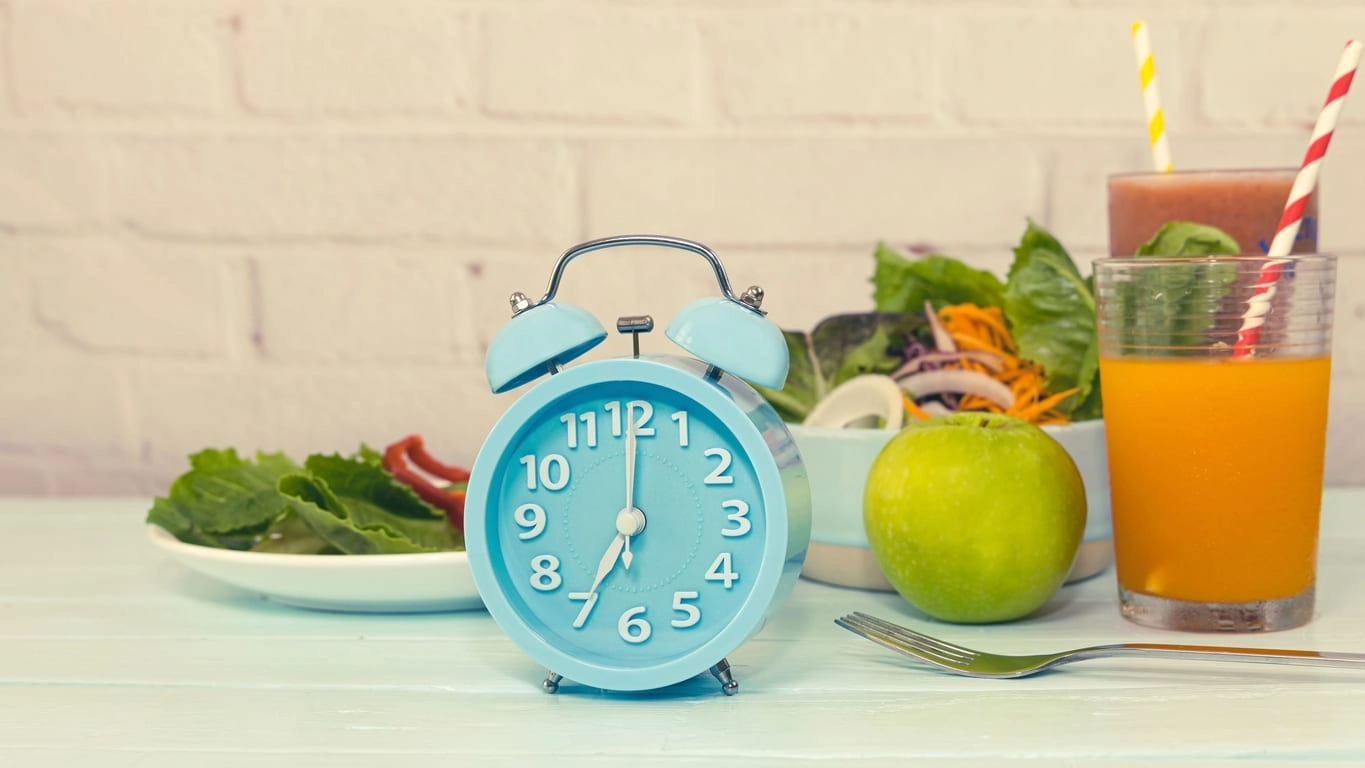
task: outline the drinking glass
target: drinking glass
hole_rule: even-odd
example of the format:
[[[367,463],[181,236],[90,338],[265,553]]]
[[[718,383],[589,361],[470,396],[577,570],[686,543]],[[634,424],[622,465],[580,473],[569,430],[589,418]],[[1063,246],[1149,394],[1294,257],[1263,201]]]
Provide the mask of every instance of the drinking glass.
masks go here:
[[[1264,253],[1268,250],[1298,171],[1294,168],[1259,168],[1234,170],[1196,170],[1165,173],[1153,172],[1116,174],[1108,178],[1110,256],[1131,256],[1165,224],[1172,221],[1187,221],[1217,227],[1236,240],[1241,251],[1251,254]],[[1317,250],[1318,214],[1318,195],[1315,191],[1309,198],[1293,251],[1297,253],[1311,253]]]
[[[1280,630],[1302,625],[1312,617],[1329,388],[1331,328],[1336,268],[1335,256],[1313,254],[1282,259],[1254,256],[1102,258],[1094,262],[1099,342],[1117,574],[1122,615],[1139,624],[1179,630],[1210,631]]]

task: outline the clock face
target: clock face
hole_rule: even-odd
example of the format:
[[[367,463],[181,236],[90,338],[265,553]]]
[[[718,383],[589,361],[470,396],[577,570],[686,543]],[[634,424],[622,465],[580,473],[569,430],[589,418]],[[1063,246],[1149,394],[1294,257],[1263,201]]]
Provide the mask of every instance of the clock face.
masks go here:
[[[486,546],[487,573],[496,581],[497,600],[486,601],[505,629],[509,622],[527,630],[521,642],[553,670],[591,684],[592,670],[677,670],[623,681],[613,677],[602,687],[629,688],[655,687],[705,671],[757,627],[767,599],[786,559],[787,529],[781,493],[772,491],[776,468],[758,429],[727,399],[718,385],[684,373],[695,386],[681,388],[642,378],[584,376],[580,387],[561,380],[582,367],[556,375],[542,385],[564,391],[516,403],[491,437],[498,462],[487,475],[486,500],[480,483],[471,483],[471,506],[479,505],[469,526],[471,556]]]

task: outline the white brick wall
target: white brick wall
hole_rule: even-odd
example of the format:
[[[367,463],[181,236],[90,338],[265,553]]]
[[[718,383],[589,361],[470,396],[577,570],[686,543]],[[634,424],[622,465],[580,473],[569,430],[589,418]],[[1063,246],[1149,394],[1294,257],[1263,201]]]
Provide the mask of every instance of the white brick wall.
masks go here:
[[[333,2],[258,0],[245,5],[238,19],[241,102],[246,110],[272,116],[352,115],[356,116],[409,115],[440,118],[469,112],[473,101],[474,48],[473,13],[449,8],[445,3],[406,0]]]
[[[96,143],[84,136],[73,134],[56,125],[43,128],[28,128],[9,124],[22,122],[18,116],[11,112],[0,115],[5,124],[0,130],[0,227],[16,233],[52,233],[108,225],[108,157]]]
[[[1208,25],[1195,64],[1203,73],[1199,86],[1204,115],[1222,125],[1254,130],[1269,125],[1310,129],[1326,94],[1326,85],[1346,38],[1365,35],[1365,6],[1358,3],[1320,4],[1277,3],[1232,14],[1218,23]],[[1365,110],[1358,108],[1343,112],[1343,121],[1358,126],[1365,122]],[[1296,98],[1266,99],[1271,89],[1288,87],[1300,91]],[[1319,38],[1329,36],[1337,39],[1330,45],[1320,44]],[[1265,55],[1245,55],[1249,51],[1264,51]]]
[[[545,7],[540,3],[503,3],[484,14],[482,75],[486,113],[493,118],[545,119],[612,124],[689,124],[694,110],[698,60],[695,25],[691,15],[664,6],[639,11],[618,3],[585,3],[580,6]]]
[[[791,247],[875,242],[877,237],[926,238],[955,243],[984,242],[1005,243],[1022,233],[1026,215],[1041,216],[1044,167],[1029,142],[1007,139],[984,142],[955,137],[745,137],[739,138],[664,138],[596,140],[586,147],[584,169],[584,214],[590,233],[597,234],[640,228],[685,233],[716,245],[765,245]]]
[[[156,493],[184,467],[184,454],[210,444],[309,453],[423,433],[440,454],[467,463],[508,398],[487,393],[481,353],[506,316],[509,292],[541,293],[557,254],[586,237],[655,230],[700,239],[719,250],[736,285],[764,284],[772,317],[786,327],[808,327],[825,314],[868,307],[871,246],[878,239],[929,244],[1000,271],[1028,215],[1051,227],[1080,257],[1094,257],[1105,245],[1104,175],[1149,164],[1127,26],[1141,14],[1149,21],[1177,166],[1297,165],[1341,44],[1365,33],[1365,9],[1357,0],[1134,2],[876,0],[767,2],[568,0],[0,0],[0,494]],[[1348,103],[1322,178],[1323,248],[1342,252],[1328,468],[1331,482],[1365,484],[1365,123],[1365,94]],[[649,311],[662,323],[685,302],[714,289],[709,269],[690,255],[652,252],[593,254],[573,264],[562,294],[605,317]]]
[[[929,124],[936,110],[933,46],[921,44],[937,32],[930,9],[910,5],[903,9],[867,8],[857,14],[801,10],[779,13],[766,9],[704,17],[700,23],[719,114],[738,123],[776,127],[806,123],[897,122]]]
[[[12,0],[9,5],[12,76],[10,85],[19,106],[35,115],[71,112],[90,115],[108,112],[131,114],[218,114],[232,110],[233,83],[227,66],[229,50],[220,40],[230,5],[213,2],[184,3],[177,0],[140,0],[136,2],[92,2],[88,0]]]
[[[312,130],[263,131],[253,123],[249,129],[212,127],[211,132],[101,136],[118,162],[110,203],[121,226],[154,238],[230,241],[436,240],[463,243],[561,243],[575,235],[574,177],[570,153],[560,141],[539,138],[470,136],[434,127],[338,134],[331,124]]]

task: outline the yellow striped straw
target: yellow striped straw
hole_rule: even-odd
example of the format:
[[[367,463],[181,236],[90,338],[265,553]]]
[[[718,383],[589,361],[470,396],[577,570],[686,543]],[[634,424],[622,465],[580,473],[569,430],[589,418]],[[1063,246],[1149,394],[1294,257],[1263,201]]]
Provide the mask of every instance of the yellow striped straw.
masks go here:
[[[1170,172],[1173,166],[1165,129],[1164,118],[1158,93],[1152,52],[1145,22],[1137,21],[1132,26],[1132,32],[1140,82],[1148,124],[1149,138],[1154,167],[1158,172]]]

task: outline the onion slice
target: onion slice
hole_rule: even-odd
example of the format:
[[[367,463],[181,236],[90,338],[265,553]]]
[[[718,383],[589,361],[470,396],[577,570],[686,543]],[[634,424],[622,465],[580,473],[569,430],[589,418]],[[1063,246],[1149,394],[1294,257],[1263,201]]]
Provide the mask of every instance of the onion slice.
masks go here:
[[[837,428],[871,426],[877,426],[878,419],[884,428],[898,430],[904,425],[904,409],[902,389],[895,380],[888,376],[877,374],[863,374],[847,380],[830,392],[815,405],[803,421],[805,425]]]
[[[1014,395],[1005,384],[983,373],[972,371],[949,369],[943,369],[916,373],[898,380],[899,386],[909,392],[916,399],[940,393],[959,393],[972,394],[987,398],[1003,408],[1008,408],[1013,405]]]
[[[920,406],[923,411],[931,416],[940,416],[950,414],[954,412],[946,406],[937,401],[929,401]]]
[[[926,365],[940,363],[955,363],[964,359],[979,363],[994,373],[998,373],[1004,369],[1003,357],[993,352],[982,350],[961,350],[954,352],[931,352],[925,353],[906,362],[890,376],[898,379],[917,372]]]
[[[939,319],[930,302],[925,300],[925,315],[931,329],[937,351],[942,352],[957,352],[957,347],[951,336]]]

